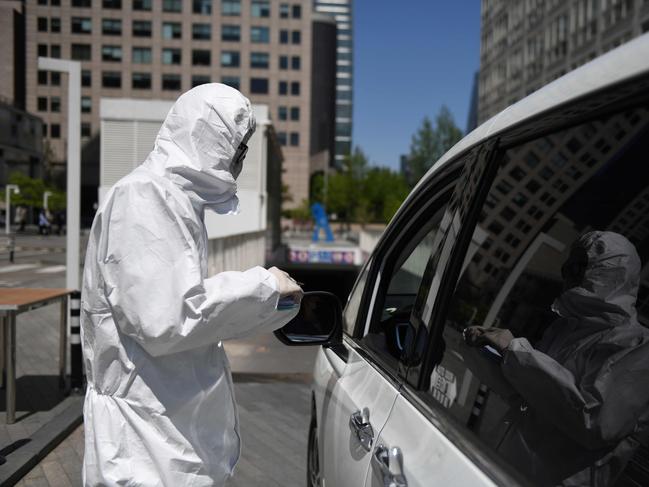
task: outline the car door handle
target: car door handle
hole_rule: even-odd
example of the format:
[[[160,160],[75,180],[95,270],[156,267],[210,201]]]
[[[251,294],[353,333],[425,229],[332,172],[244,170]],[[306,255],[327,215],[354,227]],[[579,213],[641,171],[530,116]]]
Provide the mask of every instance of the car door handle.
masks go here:
[[[403,459],[401,450],[397,447],[393,447],[389,448],[383,445],[378,445],[372,457],[372,465],[382,476],[384,487],[407,487],[407,481],[403,472]]]
[[[374,434],[373,429],[369,421],[369,410],[365,407],[362,412],[358,411],[354,412],[350,417],[349,425],[351,430],[356,436],[362,447],[368,452],[371,450],[374,438]]]

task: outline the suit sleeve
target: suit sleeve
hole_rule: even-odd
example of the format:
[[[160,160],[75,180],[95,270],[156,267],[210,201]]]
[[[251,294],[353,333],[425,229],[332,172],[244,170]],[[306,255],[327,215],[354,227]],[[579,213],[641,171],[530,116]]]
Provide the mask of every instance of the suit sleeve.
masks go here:
[[[646,344],[631,348],[594,346],[587,350],[578,350],[574,353],[585,354],[584,361],[585,373],[578,380],[572,372],[548,355],[533,348],[525,338],[518,338],[513,340],[505,353],[502,368],[504,375],[530,406],[549,422],[586,448],[595,449],[616,443],[633,432],[639,417],[646,412],[649,406],[649,388],[646,383],[649,370],[649,348]]]
[[[276,307],[279,296],[277,279],[265,269],[256,267],[243,272],[224,272],[203,280],[199,251],[182,218],[172,210],[159,190],[151,184],[142,184],[116,188],[111,204],[107,205],[104,220],[108,224],[102,229],[101,246],[98,253],[99,265],[102,272],[106,296],[120,331],[135,340],[150,354],[156,356],[184,351],[231,338],[241,337],[255,332],[270,331],[282,326],[293,317],[296,312],[277,311]]]

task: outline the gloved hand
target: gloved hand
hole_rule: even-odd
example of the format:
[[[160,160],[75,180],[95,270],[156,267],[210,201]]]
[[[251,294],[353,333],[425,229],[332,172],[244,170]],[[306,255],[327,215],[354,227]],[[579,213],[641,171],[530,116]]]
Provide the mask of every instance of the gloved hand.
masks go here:
[[[299,304],[303,295],[303,290],[293,278],[291,278],[289,274],[275,267],[272,267],[267,270],[277,279],[279,285],[280,299],[289,297],[297,304]]]
[[[510,343],[514,338],[511,332],[507,329],[487,327],[473,326],[465,329],[463,333],[464,339],[467,345],[477,347],[488,345],[492,347],[502,354],[504,350],[508,347]]]

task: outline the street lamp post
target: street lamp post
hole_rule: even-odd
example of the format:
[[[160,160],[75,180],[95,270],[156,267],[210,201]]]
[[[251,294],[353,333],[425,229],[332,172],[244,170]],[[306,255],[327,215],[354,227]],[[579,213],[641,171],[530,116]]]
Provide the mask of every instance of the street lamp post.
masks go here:
[[[43,194],[43,207],[46,211],[49,209],[48,206],[48,202],[49,198],[52,194],[52,192],[50,191],[45,191]]]
[[[80,286],[79,270],[80,262],[80,95],[81,91],[80,68],[80,63],[75,61],[38,57],[38,69],[51,71],[64,72],[68,74],[67,159],[67,210],[66,223],[67,227],[66,240],[66,285],[68,289],[78,290]]]
[[[18,185],[12,184],[7,184],[5,190],[5,200],[6,198],[5,205],[6,210],[5,225],[5,232],[8,236],[10,233],[10,196],[12,192],[16,194],[20,194],[20,189]]]

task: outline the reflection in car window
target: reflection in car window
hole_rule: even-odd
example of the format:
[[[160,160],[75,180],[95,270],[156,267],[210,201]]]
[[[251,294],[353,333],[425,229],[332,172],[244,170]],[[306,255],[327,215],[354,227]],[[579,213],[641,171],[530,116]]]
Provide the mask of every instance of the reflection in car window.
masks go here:
[[[368,259],[363,268],[358,278],[352,291],[349,296],[348,301],[343,314],[343,332],[350,336],[353,335],[360,305],[367,278],[368,272],[371,266],[371,259]]]
[[[399,254],[396,258],[391,269],[384,269],[385,275],[381,277],[388,282],[385,294],[377,299],[377,305],[380,312],[375,314],[369,330],[363,340],[366,345],[396,366],[406,346],[406,342],[412,338],[411,333],[410,317],[419,289],[427,263],[435,247],[440,241],[439,228],[442,216],[445,210],[445,206],[426,216],[425,221],[418,225],[412,225],[417,229],[416,234],[407,238],[405,243],[398,244]]]
[[[465,264],[451,301],[442,335],[446,351],[430,377],[428,396],[536,485],[649,485],[649,341],[649,164],[649,112],[642,107],[545,136],[508,151],[482,208]],[[468,328],[469,335],[481,338],[470,348],[462,337],[466,328],[477,325],[484,328]]]

